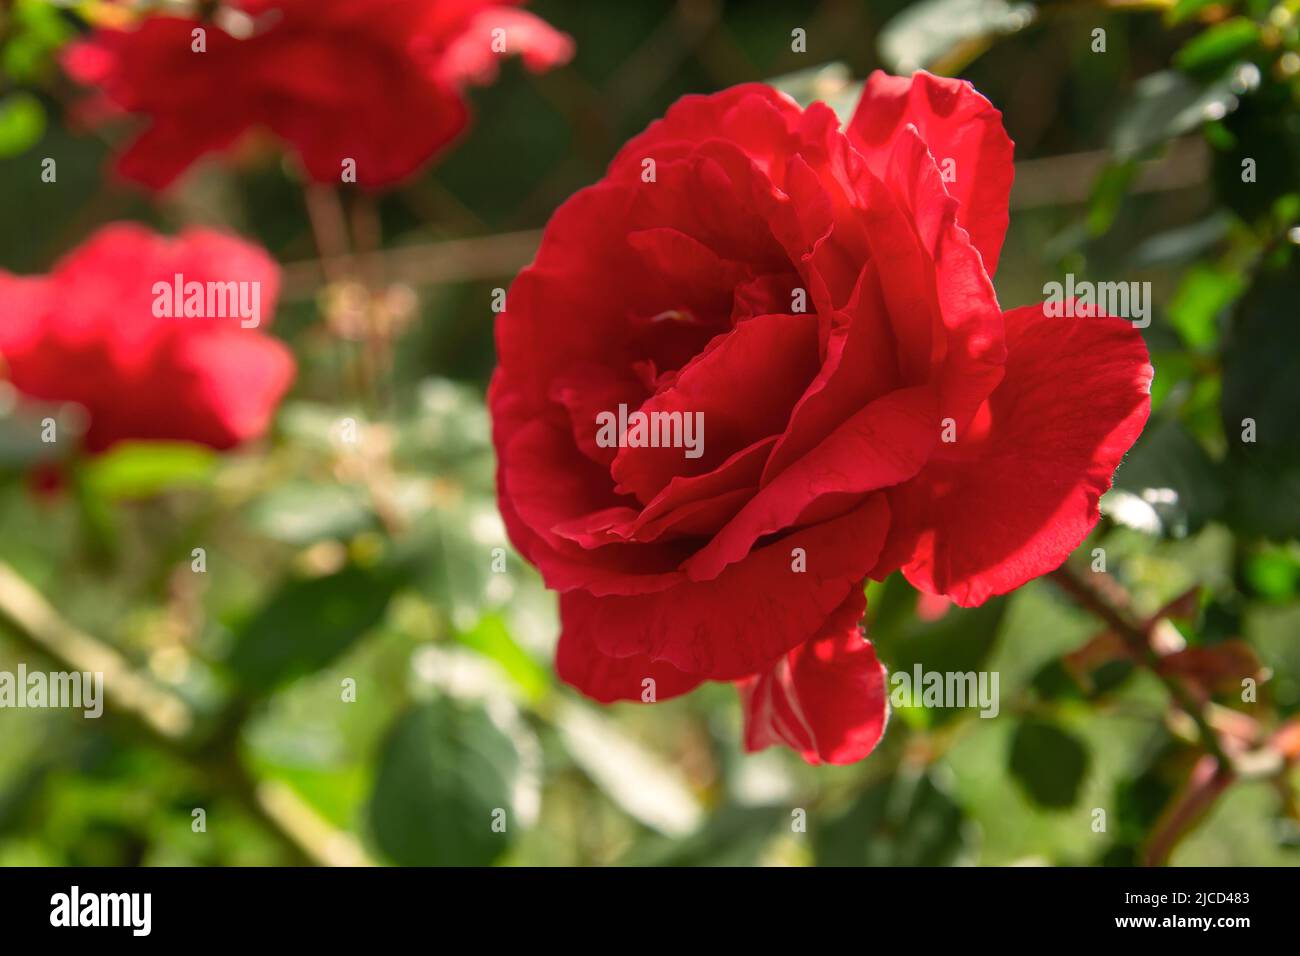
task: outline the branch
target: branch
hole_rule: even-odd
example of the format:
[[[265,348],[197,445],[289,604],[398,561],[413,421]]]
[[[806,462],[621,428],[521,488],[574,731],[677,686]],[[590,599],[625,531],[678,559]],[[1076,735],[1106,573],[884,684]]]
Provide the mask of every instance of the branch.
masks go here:
[[[139,728],[148,738],[222,786],[279,841],[295,861],[323,865],[359,865],[368,861],[352,836],[335,830],[286,785],[256,781],[238,756],[238,742],[243,721],[242,713],[227,723],[220,734],[205,740],[197,733],[198,722],[190,705],[179,695],[138,671],[115,649],[63,620],[45,598],[7,564],[0,560],[0,618],[22,642],[67,670],[102,674],[106,710]]]
[[[6,621],[26,642],[70,671],[103,673],[105,694],[110,708],[139,724],[152,736],[173,747],[180,745],[194,731],[195,723],[191,710],[184,700],[147,677],[137,673],[120,653],[65,622],[41,595],[5,563],[0,562],[0,620]]]
[[[386,280],[416,286],[425,286],[512,276],[532,260],[540,243],[541,231],[524,231],[480,237],[442,241],[377,250],[373,253]],[[340,252],[330,253],[323,249],[321,258],[283,265],[283,296],[286,301],[299,301],[312,298],[323,284],[346,272],[352,257]]]
[[[1151,632],[1157,620],[1140,624],[1131,611],[1131,599],[1123,586],[1109,576],[1102,574],[1081,576],[1064,564],[1048,576],[1081,605],[1095,614],[1123,641],[1136,661],[1149,669],[1166,687],[1179,706],[1194,722],[1203,748],[1225,771],[1233,772],[1233,764],[1225,752],[1217,734],[1210,725],[1201,705],[1180,680],[1160,671],[1159,656],[1151,646]]]
[[[1142,861],[1145,866],[1165,866],[1178,843],[1209,811],[1214,803],[1233,781],[1234,775],[1223,767],[1208,753],[1200,758],[1193,769],[1186,786],[1176,800],[1172,802],[1162,815],[1144,848]]]
[[[1081,605],[1096,615],[1123,640],[1133,658],[1152,672],[1167,688],[1173,698],[1195,724],[1204,753],[1194,767],[1185,787],[1161,817],[1143,852],[1143,863],[1150,866],[1164,865],[1179,842],[1204,816],[1237,776],[1237,767],[1226,753],[1201,704],[1176,677],[1161,672],[1158,655],[1151,645],[1151,633],[1158,622],[1159,616],[1141,624],[1133,614],[1131,597],[1119,582],[1104,574],[1082,576],[1063,564],[1049,576]]]

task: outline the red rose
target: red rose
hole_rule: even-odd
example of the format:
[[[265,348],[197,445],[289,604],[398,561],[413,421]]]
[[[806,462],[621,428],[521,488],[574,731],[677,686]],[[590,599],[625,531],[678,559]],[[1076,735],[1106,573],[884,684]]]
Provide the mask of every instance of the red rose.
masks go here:
[[[33,400],[78,402],[90,413],[85,448],[97,453],[124,439],[181,440],[224,449],[261,435],[294,376],[294,362],[286,346],[260,331],[274,311],[280,273],[274,261],[259,247],[207,230],[193,229],[172,240],[134,225],[117,224],[103,228],[42,277],[16,277],[0,271],[0,376]]]
[[[501,54],[522,54],[528,67],[537,71],[569,59],[573,43],[532,15],[513,8],[514,0],[245,0],[228,4],[213,21],[154,15],[132,29],[101,29],[69,49],[64,65],[76,80],[99,88],[99,97],[86,105],[92,118],[123,111],[148,117],[149,126],[117,159],[119,174],[155,190],[168,186],[202,155],[229,150],[254,128],[265,128],[292,146],[310,178],[319,182],[341,182],[345,160],[354,160],[357,183],[376,188],[409,177],[461,133],[469,117],[461,90],[467,83],[491,80]],[[206,52],[194,52],[192,30],[203,27]]]
[[[1148,416],[1151,374],[1143,341],[1129,322],[1116,318],[1047,318],[1041,304],[1002,312],[990,283],[1008,219],[1013,150],[997,111],[966,83],[919,73],[909,80],[876,73],[846,131],[822,103],[804,109],[762,84],[684,98],[621,151],[601,182],[574,195],[552,216],[535,262],[516,279],[495,331],[501,364],[490,389],[502,513],[514,543],[560,594],[559,675],[597,700],[667,698],[709,679],[738,681],[745,704],[749,750],[784,741],[811,762],[849,763],[871,752],[888,717],[883,669],[858,630],[865,581],[899,569],[919,588],[972,606],[1058,566],[1098,520],[1097,501]],[[619,408],[647,413],[671,440],[674,412],[703,424],[702,454],[690,458],[682,447],[641,447],[631,423],[614,448],[598,428]]]

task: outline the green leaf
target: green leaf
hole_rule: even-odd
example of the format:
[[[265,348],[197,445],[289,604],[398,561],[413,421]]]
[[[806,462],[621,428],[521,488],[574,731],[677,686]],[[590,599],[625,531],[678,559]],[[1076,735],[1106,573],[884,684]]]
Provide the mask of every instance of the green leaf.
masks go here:
[[[377,526],[377,521],[362,490],[354,486],[325,485],[297,482],[274,487],[249,506],[248,518],[252,526],[267,537],[291,544],[303,546],[327,539],[344,539]]]
[[[1300,115],[1295,108],[1290,84],[1276,81],[1266,72],[1257,88],[1239,98],[1238,107],[1223,119],[1218,136],[1213,139],[1213,184],[1221,202],[1248,223],[1270,216],[1277,198],[1300,191]]]
[[[444,476],[453,476],[468,487],[487,490],[493,487],[494,461],[490,439],[491,430],[489,417],[480,394],[471,387],[438,378],[427,378],[419,383],[413,406],[405,410],[397,423],[397,442],[393,455],[397,462],[414,470],[437,473]]]
[[[1170,320],[1188,346],[1204,352],[1217,344],[1219,336],[1219,320],[1228,307],[1245,291],[1246,283],[1239,271],[1227,265],[1198,263],[1190,268],[1184,276],[1168,308]]]
[[[1219,5],[1223,0],[1176,0],[1172,8],[1166,13],[1167,22],[1172,25],[1184,22],[1207,8]]]
[[[901,773],[884,778],[868,786],[847,810],[824,825],[814,825],[812,832],[815,857],[818,866],[943,866],[955,863],[966,849],[964,813],[931,771],[917,776]]]
[[[1180,265],[1205,255],[1228,236],[1234,219],[1225,211],[1218,210],[1198,221],[1150,236],[1142,241],[1134,250],[1130,261],[1134,270],[1162,265]]]
[[[505,576],[492,571],[497,559],[493,549],[505,547],[507,543],[493,498],[477,495],[463,497],[452,507],[439,504],[424,510],[413,523],[413,533],[407,545],[418,589],[432,603],[446,613],[454,627],[464,630],[473,628],[488,606],[501,603],[502,595],[492,593],[505,582]]]
[[[514,641],[502,617],[498,614],[488,614],[483,617],[474,628],[468,631],[455,631],[455,638],[458,642],[497,663],[521,689],[528,700],[535,702],[542,698],[550,686],[549,671],[541,665]]]
[[[1112,151],[1117,160],[1124,161],[1141,157],[1154,147],[1196,128],[1208,120],[1219,119],[1236,108],[1237,100],[1227,79],[1203,86],[1178,72],[1170,70],[1149,74],[1136,84],[1132,101],[1120,116],[1112,133]]]
[[[246,688],[265,691],[324,667],[341,655],[359,638],[381,622],[391,599],[405,580],[405,572],[391,565],[368,567],[350,565],[338,572],[314,578],[288,580],[237,632],[228,664]]]
[[[113,446],[108,452],[85,463],[83,477],[89,490],[108,501],[143,499],[181,488],[203,486],[210,483],[217,460],[217,454],[209,447],[185,442],[123,442]]]
[[[602,713],[586,706],[565,701],[556,709],[555,722],[565,746],[576,764],[583,769],[614,803],[638,821],[669,836],[682,837],[699,827],[702,812],[698,802],[679,771],[656,754],[625,735]]]
[[[1245,54],[1259,42],[1259,26],[1253,21],[1245,17],[1235,17],[1217,24],[1192,39],[1176,54],[1174,63],[1181,69],[1191,71],[1225,67]]]
[[[44,134],[46,123],[44,107],[34,95],[24,92],[15,92],[0,102],[0,159],[19,155],[35,145]]]
[[[1013,735],[1009,760],[1009,770],[1031,799],[1040,805],[1049,808],[1061,809],[1074,805],[1090,763],[1088,752],[1084,744],[1078,737],[1047,721],[1032,718],[1021,721]]]
[[[957,69],[982,52],[994,38],[1015,33],[1031,24],[1035,16],[1034,5],[1027,3],[1011,3],[1004,0],[922,0],[905,8],[885,25],[879,36],[880,55],[893,72],[903,74],[940,64]]]
[[[1300,263],[1293,263],[1284,270],[1259,277],[1255,286],[1239,303],[1223,358],[1222,423],[1228,447],[1229,494],[1228,520],[1237,530],[1278,540],[1300,535],[1300,442],[1300,377],[1297,373],[1294,344],[1296,337],[1296,291],[1300,286]],[[1247,440],[1253,422],[1254,441]]]
[[[1257,652],[1264,665],[1272,671],[1273,675],[1265,692],[1282,713],[1294,713],[1300,710],[1300,642],[1295,638],[1300,632],[1300,605],[1294,602],[1283,606],[1259,605],[1249,608],[1242,622],[1241,633]]]
[[[493,863],[512,843],[518,824],[513,813],[513,792],[521,761],[509,736],[494,724],[481,704],[445,697],[410,710],[400,717],[384,745],[370,806],[370,821],[377,845],[395,863],[406,866],[484,866]],[[504,833],[493,828],[496,821],[505,826]]]
[[[18,0],[13,6],[12,20],[8,27],[6,40],[0,53],[5,74],[16,83],[38,83],[47,78],[54,68],[54,54],[75,35],[75,30],[56,6],[44,0]]]
[[[1264,547],[1261,551],[1246,558],[1242,570],[1246,579],[1255,593],[1271,601],[1282,602],[1295,597],[1300,587],[1300,546],[1293,543],[1288,547]]]
[[[1138,163],[1131,161],[1107,164],[1098,175],[1092,187],[1089,199],[1086,224],[1088,233],[1093,236],[1099,236],[1108,231],[1123,205],[1131,185],[1135,179],[1139,170]]]
[[[1150,756],[1146,765],[1134,768],[1130,776],[1123,777],[1116,783],[1114,803],[1114,841],[1120,851],[1112,850],[1108,859],[1128,865],[1138,865],[1141,847],[1155,827],[1161,814],[1175,794],[1176,783],[1185,775],[1185,749],[1162,732],[1146,749]],[[1125,859],[1118,855],[1125,851]]]
[[[962,608],[952,604],[937,620],[925,621],[915,616],[917,593],[900,574],[891,576],[880,589],[869,630],[873,644],[891,674],[902,672],[912,674],[918,665],[924,672],[955,673],[976,672],[982,669],[993,649],[1006,608],[1006,598],[994,598],[977,608]],[[920,688],[915,688],[914,701],[900,717],[920,723],[938,723],[964,713],[978,713],[978,707],[968,702],[965,708],[925,708],[921,705]]]
[[[782,822],[790,819],[790,811],[787,807],[769,806],[742,806],[728,805],[716,811],[698,831],[683,839],[658,838],[643,842],[618,861],[618,865],[665,867],[723,866],[734,867],[755,865]]]

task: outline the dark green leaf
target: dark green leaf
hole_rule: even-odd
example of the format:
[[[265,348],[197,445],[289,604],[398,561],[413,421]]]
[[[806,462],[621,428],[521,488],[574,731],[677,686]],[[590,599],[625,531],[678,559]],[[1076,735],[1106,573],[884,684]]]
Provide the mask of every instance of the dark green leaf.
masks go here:
[[[953,864],[965,848],[963,812],[929,772],[918,777],[899,775],[884,778],[866,788],[848,810],[825,825],[818,825],[815,817],[812,830],[817,864],[823,866],[937,866]]]
[[[1249,223],[1269,215],[1277,198],[1300,189],[1300,114],[1294,109],[1290,86],[1266,78],[1256,91],[1240,97],[1239,105],[1222,120],[1222,136],[1214,137],[1213,182],[1222,202]]]
[[[1224,357],[1222,410],[1230,482],[1229,519],[1239,530],[1276,539],[1300,535],[1300,379],[1296,364],[1296,303],[1300,280],[1300,264],[1292,264],[1284,270],[1263,276],[1239,304]],[[1254,429],[1254,441],[1246,441],[1251,422]]]
[[[789,808],[768,806],[756,807],[727,806],[715,812],[697,832],[683,839],[656,838],[642,844],[632,853],[618,861],[620,865],[651,866],[753,866],[781,822],[791,819]]]
[[[1090,762],[1086,747],[1077,737],[1053,723],[1031,718],[1022,721],[1014,732],[1009,760],[1009,770],[1031,799],[1044,807],[1061,809],[1074,805]]]
[[[349,565],[339,572],[309,579],[293,579],[282,585],[259,611],[237,632],[229,664],[244,686],[264,691],[328,665],[382,620],[390,600],[404,580],[404,573],[389,565],[370,568]]]
[[[377,845],[394,863],[407,866],[482,866],[492,864],[508,847],[515,836],[512,796],[520,760],[511,739],[493,723],[482,705],[442,697],[432,703],[413,708],[398,719],[383,748],[370,808],[370,819]]]

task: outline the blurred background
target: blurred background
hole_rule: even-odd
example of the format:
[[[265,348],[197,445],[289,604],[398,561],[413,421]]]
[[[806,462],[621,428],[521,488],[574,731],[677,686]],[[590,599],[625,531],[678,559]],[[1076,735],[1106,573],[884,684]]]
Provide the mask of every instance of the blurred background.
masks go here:
[[[87,649],[132,692],[95,721],[61,710],[0,710],[0,864],[161,865],[330,864],[1286,864],[1300,862],[1300,544],[1300,283],[1300,3],[1016,2],[997,0],[603,3],[539,0],[528,7],[577,42],[571,64],[538,77],[509,62],[497,83],[471,92],[474,123],[457,147],[413,182],[377,197],[309,194],[275,149],[252,150],[234,166],[208,162],[158,202],[103,175],[118,132],[89,133],[68,118],[75,91],[56,59],[97,5],[0,2],[0,269],[40,274],[104,222],[135,219],[170,233],[192,223],[219,226],[265,246],[285,269],[274,333],[294,349],[300,374],[267,442],[224,456],[186,445],[129,445],[76,465],[73,479],[54,493],[42,487],[26,414],[11,395],[0,395],[0,670],[56,669]],[[1048,280],[1150,281],[1155,311],[1145,334],[1156,369],[1152,419],[1104,503],[1105,518],[1071,561],[1084,574],[1103,547],[1116,602],[1153,634],[1160,661],[1136,665],[1108,639],[1099,610],[1046,578],[972,611],[921,600],[899,576],[869,588],[871,637],[891,670],[997,670],[1000,715],[917,707],[896,711],[878,752],[851,768],[809,768],[789,751],[743,756],[735,691],[719,685],[658,705],[594,705],[557,682],[549,659],[556,633],[555,599],[510,549],[496,510],[485,388],[494,363],[491,299],[531,257],[548,216],[571,193],[596,180],[619,147],[681,95],[759,79],[849,111],[868,72],[919,69],[966,77],[1002,111],[1018,159],[1010,231],[995,284],[1004,307],[1039,301]],[[1233,777],[1203,780],[1207,730],[1248,759]],[[59,157],[58,188],[36,186],[32,170],[42,156]],[[1244,417],[1258,422],[1258,442],[1243,453]],[[357,422],[358,442],[338,441],[341,420]],[[794,29],[806,30],[806,53],[791,50]]]

